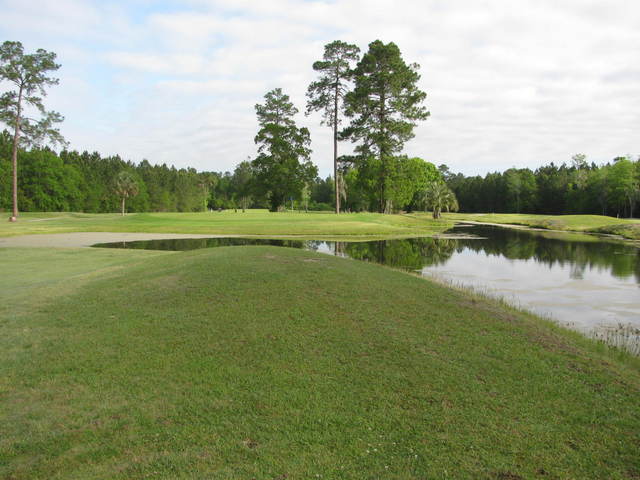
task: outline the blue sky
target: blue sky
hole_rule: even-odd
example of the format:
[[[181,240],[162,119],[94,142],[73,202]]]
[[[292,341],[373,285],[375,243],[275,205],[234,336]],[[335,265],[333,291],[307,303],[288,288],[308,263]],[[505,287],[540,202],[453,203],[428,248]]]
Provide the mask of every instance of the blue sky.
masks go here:
[[[200,0],[161,2],[139,0],[116,2],[65,0],[0,0],[0,40],[20,40],[28,51],[41,47],[58,53],[60,85],[51,88],[46,105],[67,117],[61,129],[73,149],[120,155],[137,162],[141,160],[220,171],[231,170],[239,162],[255,155],[253,139],[257,130],[254,107],[268,90],[281,86],[303,112],[306,87],[315,75],[310,65],[322,55],[323,45],[335,39],[356,43],[364,50],[372,40],[394,41],[399,46],[406,61],[419,63],[431,117],[416,129],[416,138],[406,144],[406,152],[468,174],[568,161],[574,153],[583,152],[591,162],[601,163],[623,154],[639,154],[640,108],[640,2],[621,0],[506,0],[398,1],[392,9],[389,1]],[[311,130],[313,158],[323,176],[331,172],[331,131],[319,124],[320,117],[299,115],[297,121]]]

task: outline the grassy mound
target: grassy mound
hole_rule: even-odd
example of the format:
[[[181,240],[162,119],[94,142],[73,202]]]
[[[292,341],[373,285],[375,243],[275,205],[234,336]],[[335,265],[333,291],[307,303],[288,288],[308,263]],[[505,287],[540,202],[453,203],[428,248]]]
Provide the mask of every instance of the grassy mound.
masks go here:
[[[640,419],[637,408],[640,395],[640,370],[635,360],[614,355],[594,343],[528,315],[379,266],[296,250],[272,247],[229,247],[176,253],[98,250],[0,250],[5,272],[0,285],[8,295],[0,309],[0,478],[59,479],[215,478],[262,479],[334,478],[346,479],[503,478],[636,478],[640,473]]]

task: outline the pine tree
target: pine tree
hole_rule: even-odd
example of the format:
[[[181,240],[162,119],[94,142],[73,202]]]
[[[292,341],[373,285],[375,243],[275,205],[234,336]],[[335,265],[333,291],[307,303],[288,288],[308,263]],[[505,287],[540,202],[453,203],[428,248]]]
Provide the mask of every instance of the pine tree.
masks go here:
[[[350,124],[340,135],[360,144],[355,149],[357,154],[356,161],[360,163],[359,172],[368,172],[376,177],[369,179],[377,191],[379,212],[386,212],[389,206],[388,179],[394,154],[401,152],[405,142],[414,137],[413,131],[417,121],[426,119],[430,114],[422,104],[427,95],[416,86],[420,78],[417,64],[407,65],[402,58],[399,48],[393,43],[385,44],[377,39],[369,45],[369,49],[360,60],[354,72],[355,88],[345,96],[346,115],[352,119]],[[375,165],[367,166],[373,161]]]
[[[320,73],[320,78],[309,85],[307,93],[308,100],[307,105],[307,115],[313,111],[323,111],[323,123],[332,127],[333,131],[334,190],[335,200],[335,213],[340,214],[340,196],[338,188],[340,184],[338,164],[338,127],[340,123],[340,114],[344,97],[348,90],[348,83],[352,76],[351,62],[358,60],[360,49],[356,46],[337,40],[324,46],[323,60],[313,63],[313,69]]]
[[[64,144],[64,139],[53,125],[63,120],[62,116],[57,112],[45,110],[42,97],[46,96],[45,86],[58,84],[58,79],[47,76],[47,72],[59,69],[60,65],[55,63],[56,54],[39,48],[34,54],[25,54],[21,42],[5,41],[0,47],[0,81],[6,81],[14,85],[15,89],[4,93],[0,98],[0,121],[13,128],[12,163],[13,168],[12,187],[13,192],[11,221],[16,221],[18,214],[18,179],[17,153],[20,145],[39,144],[44,140]],[[24,115],[24,106],[34,107],[42,115],[38,121]]]

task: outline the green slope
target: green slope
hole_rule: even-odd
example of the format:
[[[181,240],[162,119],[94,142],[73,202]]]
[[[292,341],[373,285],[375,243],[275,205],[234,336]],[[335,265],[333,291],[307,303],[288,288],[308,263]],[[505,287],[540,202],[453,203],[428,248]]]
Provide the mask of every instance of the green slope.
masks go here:
[[[554,327],[534,317],[379,266],[297,250],[271,247],[229,247],[176,253],[95,250],[0,250],[0,260],[6,270],[0,281],[5,297],[0,310],[0,479],[123,479],[164,478],[263,479],[588,478],[630,479],[640,474],[639,366],[636,360],[616,355],[574,333]]]

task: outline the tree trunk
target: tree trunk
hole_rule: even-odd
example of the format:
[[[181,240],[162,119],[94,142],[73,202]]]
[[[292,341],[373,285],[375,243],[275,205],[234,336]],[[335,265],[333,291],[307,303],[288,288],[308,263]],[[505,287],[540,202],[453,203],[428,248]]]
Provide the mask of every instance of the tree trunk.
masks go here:
[[[337,136],[338,120],[338,81],[336,84],[334,95],[334,108],[333,131],[334,153],[334,180],[335,202],[335,213],[338,214],[340,213],[340,201],[338,183],[338,164],[337,160],[338,156],[337,144],[338,144]]]
[[[12,212],[12,216],[9,220],[13,222],[17,221],[18,213],[18,195],[17,172],[17,157],[20,131],[21,111],[22,87],[20,87],[17,108],[12,153],[12,205],[13,203]]]
[[[121,202],[121,215],[124,216],[125,216],[125,198],[123,195]]]
[[[380,111],[379,115],[380,129],[380,136],[382,143],[379,148],[380,152],[380,160],[381,184],[380,189],[381,193],[379,213],[385,213],[386,207],[386,180],[387,176],[386,159],[387,154],[386,150],[383,146],[385,141],[385,117],[386,97],[384,89],[380,94]]]

